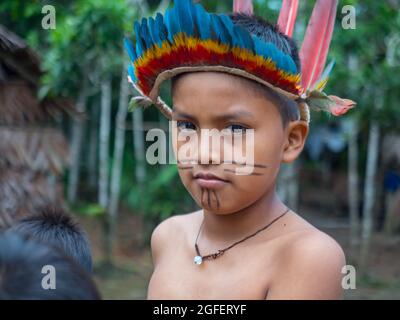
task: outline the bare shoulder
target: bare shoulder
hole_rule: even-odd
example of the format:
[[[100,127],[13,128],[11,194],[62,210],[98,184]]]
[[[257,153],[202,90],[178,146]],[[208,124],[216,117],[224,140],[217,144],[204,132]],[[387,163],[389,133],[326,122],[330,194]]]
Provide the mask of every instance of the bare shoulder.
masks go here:
[[[307,257],[309,261],[315,259],[319,260],[323,257],[327,258],[330,263],[332,259],[337,259],[340,261],[344,260],[344,254],[342,248],[332,237],[318,229],[294,212],[291,219],[287,224],[289,228],[284,247],[284,259],[291,260],[304,259],[301,257]]]
[[[153,231],[151,237],[151,247],[153,259],[154,265],[166,249],[166,245],[176,243],[182,237],[184,237],[190,227],[196,223],[200,216],[201,211],[197,211],[195,212],[172,216],[162,221]]]
[[[345,255],[340,245],[329,235],[315,228],[299,233],[298,235],[293,237],[293,242],[287,246],[288,250],[285,258],[293,262],[303,262],[303,264],[309,264],[320,267],[327,266],[336,266],[345,264]]]
[[[333,238],[309,224],[300,217],[298,230],[291,232],[282,248],[281,257],[275,280],[275,288],[272,288],[268,298],[319,299],[336,299],[341,298],[342,294],[341,282],[342,278],[342,268],[346,264],[344,252],[341,247]]]

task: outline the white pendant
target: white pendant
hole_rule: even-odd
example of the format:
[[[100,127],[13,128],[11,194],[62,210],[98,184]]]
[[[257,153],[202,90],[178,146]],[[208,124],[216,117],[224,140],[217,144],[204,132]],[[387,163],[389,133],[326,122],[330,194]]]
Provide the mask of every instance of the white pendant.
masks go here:
[[[202,264],[202,260],[203,260],[201,256],[195,256],[194,261],[194,263],[198,265]]]

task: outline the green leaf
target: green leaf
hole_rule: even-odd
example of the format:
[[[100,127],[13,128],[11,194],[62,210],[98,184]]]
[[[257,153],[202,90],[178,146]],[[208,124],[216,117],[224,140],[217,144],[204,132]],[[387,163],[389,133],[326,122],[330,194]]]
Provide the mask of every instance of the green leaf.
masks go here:
[[[325,93],[317,90],[316,90],[309,92],[306,102],[310,108],[316,110],[330,112],[329,106],[334,102],[334,101],[329,98]]]

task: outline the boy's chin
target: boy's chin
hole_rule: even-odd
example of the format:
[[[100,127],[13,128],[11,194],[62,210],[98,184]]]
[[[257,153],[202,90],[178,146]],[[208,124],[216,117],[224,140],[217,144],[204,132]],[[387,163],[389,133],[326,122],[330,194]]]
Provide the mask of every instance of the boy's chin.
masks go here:
[[[241,208],[245,208],[247,206],[233,201],[232,202],[233,198],[229,201],[225,199],[219,199],[219,205],[216,201],[211,200],[210,203],[201,200],[200,198],[196,198],[195,200],[199,207],[201,207],[203,210],[213,214],[220,215],[227,215],[234,214],[240,210]]]

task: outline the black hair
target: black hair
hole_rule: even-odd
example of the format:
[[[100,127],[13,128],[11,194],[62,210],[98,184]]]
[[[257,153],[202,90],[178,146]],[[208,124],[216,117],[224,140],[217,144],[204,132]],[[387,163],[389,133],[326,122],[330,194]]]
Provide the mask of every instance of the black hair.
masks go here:
[[[229,13],[228,15],[235,25],[239,25],[252,34],[259,37],[266,42],[271,42],[280,50],[286,54],[291,56],[299,72],[301,67],[297,46],[293,39],[290,38],[279,31],[277,26],[270,23],[257,15],[244,13]],[[282,124],[285,128],[290,121],[298,120],[300,117],[299,109],[296,102],[277,92],[255,81],[251,80],[241,82],[248,84],[249,89],[255,93],[265,96],[268,100],[272,100],[278,108],[281,115]],[[174,84],[181,74],[179,74],[171,79],[171,90],[174,90]]]
[[[94,282],[89,274],[69,257],[54,248],[32,238],[28,238],[16,232],[8,232],[0,234],[0,300],[97,300],[101,298]],[[54,268],[54,274],[55,278],[54,287],[49,288],[43,287],[43,284],[49,284],[45,277],[50,275],[45,266]]]
[[[29,216],[21,220],[9,229],[11,231],[15,231],[44,242],[52,246],[54,246],[64,251],[65,254],[69,256],[84,268],[88,272],[92,272],[92,259],[90,245],[86,234],[79,224],[73,220],[71,216],[66,213],[63,209],[52,206],[48,206],[44,208],[37,214]]]

